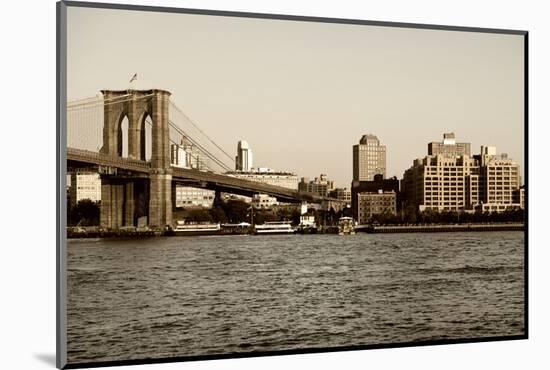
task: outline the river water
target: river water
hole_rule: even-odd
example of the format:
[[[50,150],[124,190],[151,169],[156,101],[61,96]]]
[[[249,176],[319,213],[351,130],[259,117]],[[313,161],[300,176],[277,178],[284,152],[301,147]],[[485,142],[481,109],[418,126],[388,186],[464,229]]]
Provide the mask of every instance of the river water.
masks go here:
[[[68,361],[73,363],[267,351],[394,343],[442,339],[473,338],[524,334],[524,234],[520,232],[411,234],[358,234],[354,236],[318,235],[173,237],[132,240],[69,240],[68,247]]]

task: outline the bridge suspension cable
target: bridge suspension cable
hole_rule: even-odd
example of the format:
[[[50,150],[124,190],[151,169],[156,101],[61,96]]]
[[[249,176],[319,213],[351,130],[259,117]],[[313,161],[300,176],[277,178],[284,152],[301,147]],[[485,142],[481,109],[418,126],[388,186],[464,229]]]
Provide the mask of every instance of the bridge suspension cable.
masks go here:
[[[90,105],[103,104],[103,103],[115,100],[126,100],[130,94],[127,94],[119,96],[108,99],[106,99],[100,96],[98,96],[70,101],[67,104],[68,107],[83,106]]]
[[[189,118],[177,105],[171,101],[170,102],[171,106],[173,106],[178,113],[179,113],[190,123],[204,136],[217,148],[226,156],[230,159],[233,165],[234,165],[235,159],[224,150],[217,144],[203,131],[196,125],[194,121]]]
[[[184,131],[180,127],[170,120],[169,121],[169,125],[177,132],[183,137],[189,140],[192,144],[196,146],[210,159],[219,166],[226,171],[230,171],[231,167],[228,166],[209,151],[196,140],[194,139]]]
[[[209,170],[215,172],[213,168],[206,163],[201,156],[202,155],[209,159],[221,168],[226,171],[230,171],[230,168],[218,159],[198,142],[188,135],[186,132],[169,120],[169,124],[170,128],[174,129],[180,136],[181,134],[181,139],[185,138],[187,140],[198,149],[201,153],[197,153],[189,152],[190,157],[199,163],[201,167],[204,167]],[[180,142],[177,142],[172,136],[174,135],[170,135],[169,139],[171,143],[176,145],[180,145]],[[152,122],[149,116],[148,116],[145,121],[152,128]]]
[[[100,96],[75,100],[67,103],[67,147],[99,152],[103,145],[104,107],[139,99],[145,99],[155,94],[149,94],[137,97],[130,93],[106,99]],[[172,114],[169,120],[169,139],[172,144],[179,144],[184,137],[197,151],[189,154],[192,160],[211,171],[216,172],[211,165],[214,165],[223,171],[232,171],[234,164],[234,158],[230,155],[208,135],[178,107],[171,100],[169,106]],[[147,115],[146,122],[152,128],[152,118]],[[226,162],[226,158],[230,158],[230,166]],[[127,135],[127,131],[123,136]],[[149,138],[146,142],[150,142]]]
[[[200,163],[201,167],[205,167],[208,170],[215,172],[212,167],[211,167],[206,163],[203,160],[202,162],[199,154],[206,154],[201,149],[201,153],[187,153],[191,156],[191,158],[197,161],[197,163]],[[181,143],[179,143],[171,137],[169,137],[169,141],[173,144],[175,145],[179,145]],[[152,122],[149,116],[148,116],[145,121],[151,128],[152,126]],[[195,144],[194,139],[193,141],[190,137],[189,140],[190,142],[195,145],[199,148],[199,145]],[[172,127],[171,123],[169,121],[169,125]]]
[[[75,104],[69,103],[67,108],[68,110],[83,109],[92,108],[97,106],[100,107],[108,106],[122,103],[127,102],[133,100],[137,100],[146,99],[154,94],[150,94],[134,98],[126,95],[109,99],[104,99],[100,98],[94,101],[79,103]],[[121,99],[122,97],[126,97],[125,99]]]

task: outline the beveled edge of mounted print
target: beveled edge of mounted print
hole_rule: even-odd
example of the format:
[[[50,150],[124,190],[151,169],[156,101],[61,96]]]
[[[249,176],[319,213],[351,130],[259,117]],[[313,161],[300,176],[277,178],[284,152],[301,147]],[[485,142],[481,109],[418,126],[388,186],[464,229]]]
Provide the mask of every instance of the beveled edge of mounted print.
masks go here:
[[[528,339],[528,31],[69,1],[57,2],[57,250],[56,366],[62,369]],[[382,134],[370,117],[342,150],[347,153],[351,173],[348,182],[333,179],[327,170],[315,178],[301,177],[298,170],[272,170],[255,134],[247,133],[251,139],[235,135],[228,147],[224,139],[201,124],[200,114],[188,112],[190,102],[182,102],[175,95],[184,93],[171,86],[141,86],[141,81],[156,77],[129,69],[116,86],[102,86],[90,93],[96,97],[69,96],[70,11],[116,11],[158,20],[163,14],[182,17],[179,26],[186,27],[185,20],[196,23],[208,18],[208,25],[256,21],[254,28],[269,24],[274,29],[296,32],[296,24],[324,30],[313,43],[321,47],[337,25],[347,28],[349,38],[370,27],[393,33],[396,29],[520,37],[511,69],[522,90],[514,102],[523,137],[518,152],[503,144],[500,150],[511,150],[518,160],[497,150],[492,137],[480,128],[479,139],[466,128],[441,126],[435,137],[433,131],[420,133],[426,152],[409,153],[405,171],[390,177],[398,140]],[[346,124],[325,128],[321,133],[333,137],[345,131]],[[207,56],[211,46],[208,34],[201,45]],[[479,153],[470,145],[478,139],[482,144]],[[421,46],[398,39],[411,50]],[[103,302],[127,311],[111,310]],[[80,40],[93,51],[90,40]],[[203,71],[207,81],[212,71]],[[446,45],[452,55],[453,43]]]

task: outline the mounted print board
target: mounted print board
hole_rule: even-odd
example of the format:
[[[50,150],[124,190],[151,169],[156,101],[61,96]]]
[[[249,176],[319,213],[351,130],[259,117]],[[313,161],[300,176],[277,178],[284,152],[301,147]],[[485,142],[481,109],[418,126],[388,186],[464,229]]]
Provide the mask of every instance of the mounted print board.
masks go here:
[[[111,4],[68,2],[57,3],[58,49],[58,251],[57,367],[62,368],[134,364],[520,339],[527,339],[527,31],[521,31]]]

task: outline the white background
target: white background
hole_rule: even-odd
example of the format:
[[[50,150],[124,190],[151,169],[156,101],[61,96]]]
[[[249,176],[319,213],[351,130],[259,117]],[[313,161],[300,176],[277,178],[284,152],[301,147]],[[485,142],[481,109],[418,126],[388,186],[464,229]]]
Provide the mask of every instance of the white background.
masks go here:
[[[55,353],[55,2],[51,0],[22,1],[10,0],[2,5],[0,27],[2,42],[0,52],[1,95],[0,147],[1,153],[1,262],[0,369],[30,369],[53,368]],[[548,226],[544,210],[549,208],[546,187],[549,183],[547,150],[549,115],[550,23],[544,1],[436,1],[336,1],[274,0],[266,1],[240,0],[172,1],[127,1],[137,4],[362,19],[497,28],[524,29],[530,31],[529,80],[530,112],[529,184],[530,206],[530,339],[521,341],[346,352],[137,366],[131,369],[264,369],[297,368],[393,368],[432,369],[497,368],[501,369],[548,368],[549,329],[550,305],[548,245],[545,230]]]

